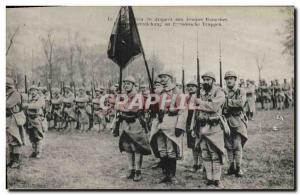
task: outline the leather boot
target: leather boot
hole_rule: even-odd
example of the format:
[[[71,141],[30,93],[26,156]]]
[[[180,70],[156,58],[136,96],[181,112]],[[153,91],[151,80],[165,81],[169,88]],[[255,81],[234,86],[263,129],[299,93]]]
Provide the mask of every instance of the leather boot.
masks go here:
[[[135,170],[129,170],[129,171],[126,177],[128,178],[126,179],[133,179],[135,176]]]
[[[136,170],[135,173],[135,177],[134,175],[133,181],[137,181],[136,182],[141,180],[142,178],[141,174],[141,170]]]
[[[236,177],[242,177],[243,175],[243,173],[240,167],[238,166],[237,166],[235,174]]]
[[[171,164],[170,167],[171,168],[170,173],[170,182],[174,184],[178,184],[179,183],[176,177],[176,166],[177,162],[176,158],[171,158],[173,159],[170,159]]]
[[[236,169],[235,171],[234,163],[231,163],[229,168],[227,172],[227,175],[231,175],[235,174]]]
[[[9,154],[9,164],[8,162],[7,167],[11,167],[14,161],[14,155],[11,151]]]
[[[14,155],[13,160],[13,162],[11,166],[9,166],[13,169],[19,169],[20,167],[20,162],[21,164],[20,159],[21,161],[20,157],[21,158],[20,156],[22,155],[18,154],[14,154],[13,157]]]
[[[162,170],[164,177],[161,179],[159,183],[165,183],[170,181],[170,174],[169,159],[167,158],[162,158],[161,160]]]

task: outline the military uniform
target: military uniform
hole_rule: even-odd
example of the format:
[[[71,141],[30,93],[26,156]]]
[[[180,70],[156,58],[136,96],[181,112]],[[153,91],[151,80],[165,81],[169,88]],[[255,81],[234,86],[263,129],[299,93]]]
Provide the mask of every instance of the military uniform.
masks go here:
[[[75,111],[75,104],[74,106],[75,99],[74,95],[72,92],[70,87],[66,86],[65,87],[65,94],[63,98],[63,112],[64,128],[69,130],[72,131],[75,127],[75,125],[77,121],[77,117]]]
[[[221,125],[220,117],[222,110],[222,106],[225,102],[225,95],[222,89],[214,84],[215,80],[215,76],[212,72],[208,72],[202,75],[203,83],[203,88],[200,92],[200,98],[196,98],[197,108],[197,122],[199,126],[196,133],[196,147],[200,146],[202,154],[204,169],[205,167],[207,181],[208,179],[207,185],[215,185],[222,188],[223,186],[221,182],[220,183],[222,166],[224,162],[224,156],[225,152],[224,143],[224,134]],[[210,78],[214,81],[210,89],[205,89],[206,84],[204,79],[208,79],[206,78]]]
[[[98,131],[99,133],[101,129],[105,129],[107,125],[106,117],[107,113],[108,113],[106,109],[103,108],[100,101],[104,91],[104,88],[102,87],[95,89],[96,97],[92,99],[93,118],[93,129],[97,129],[96,126],[99,126]],[[101,103],[103,104],[106,106],[105,103],[106,102]]]
[[[192,171],[195,172],[200,169],[201,169],[202,165],[202,163],[201,152],[200,147],[195,147],[195,141],[196,137],[195,133],[196,129],[196,125],[192,123],[195,116],[195,111],[191,109],[189,111],[188,109],[187,121],[186,123],[187,147],[191,149],[193,154],[193,166]],[[192,99],[196,97],[196,91],[190,92],[188,91],[190,86],[194,86],[196,89],[197,91],[197,83],[194,81],[189,81],[191,82],[187,83],[187,91],[189,92],[189,96],[187,98],[187,104],[189,105]]]
[[[284,102],[285,108],[289,108],[289,107],[292,102],[291,88],[289,83],[287,83],[286,79],[284,79],[284,83],[282,85],[282,90],[285,95],[285,100]]]
[[[255,87],[250,81],[248,82],[247,83],[247,87],[245,88],[247,100],[246,101],[245,107],[245,111],[247,115],[247,117],[251,120],[253,120],[253,118],[256,108],[255,109],[256,96],[255,91]]]
[[[225,147],[226,147],[230,165],[228,172],[229,175],[234,174],[238,177],[242,176],[241,166],[242,160],[243,148],[248,138],[247,133],[247,119],[243,112],[243,109],[246,102],[246,92],[241,88],[235,85],[230,89],[227,85],[226,94],[226,102],[223,108],[223,113],[227,120],[230,130],[230,135],[225,135]],[[230,77],[238,78],[234,72],[230,71],[225,74],[225,80]]]
[[[282,88],[281,86],[278,82],[278,80],[276,80],[275,83],[274,89],[274,93],[276,101],[276,107],[278,110],[282,109],[280,110],[284,109],[284,105],[285,95],[283,91],[282,92]]]
[[[60,130],[62,127],[63,118],[62,114],[63,102],[63,98],[61,96],[59,89],[55,88],[53,90],[53,98],[51,100],[51,110],[50,112],[52,120],[53,118],[54,124],[54,128],[58,130]]]
[[[148,138],[141,124],[139,119],[142,108],[136,107],[134,106],[130,109],[130,105],[136,96],[142,94],[137,94],[134,88],[135,80],[133,77],[130,76],[123,80],[124,84],[129,83],[133,84],[131,90],[126,91],[128,99],[126,103],[116,108],[120,113],[119,117],[120,127],[120,131],[119,148],[121,152],[125,151],[127,153],[129,166],[129,173],[127,176],[128,179],[132,179],[135,181],[141,180],[141,171],[142,161],[143,155],[150,155],[151,153],[149,142]]]
[[[10,161],[7,166],[13,168],[19,168],[20,166],[22,144],[23,146],[25,143],[24,131],[23,126],[25,123],[26,119],[21,106],[22,102],[21,100],[21,96],[14,87],[14,83],[13,79],[7,77],[6,82],[6,134],[8,147],[9,157]]]
[[[265,110],[269,110],[271,105],[271,100],[270,89],[266,82],[264,81],[266,80],[263,80],[262,85],[260,87],[262,95],[262,100],[264,107]]]
[[[79,92],[76,98],[75,97],[76,109],[77,120],[79,124],[79,129],[83,132],[87,131],[89,127],[89,116],[91,113],[91,109],[89,105],[88,107],[89,98],[86,94],[84,89],[83,88],[79,88]]]
[[[158,113],[158,118],[156,123],[155,121],[152,125],[150,137],[150,144],[153,152],[156,157],[161,159],[161,164],[164,177],[161,182],[177,182],[175,177],[176,173],[176,160],[182,158],[182,150],[183,132],[185,132],[187,115],[187,110],[179,110],[180,99],[179,95],[176,99],[172,98],[173,95],[178,95],[176,87],[173,83],[171,74],[161,74],[158,76],[161,78],[165,75],[169,77],[172,81],[165,84],[161,82],[164,86],[161,97],[166,96],[167,101],[170,100],[173,102],[166,102],[163,109],[160,104],[160,110]],[[172,109],[172,103],[175,106]]]
[[[30,96],[26,111],[27,117],[27,122],[26,129],[29,135],[29,139],[32,144],[33,151],[30,157],[39,158],[41,157],[43,141],[45,134],[45,133],[48,129],[48,125],[43,113],[43,110],[45,106],[45,102],[43,98],[39,95],[39,90],[36,86],[32,86],[29,90],[29,94]]]

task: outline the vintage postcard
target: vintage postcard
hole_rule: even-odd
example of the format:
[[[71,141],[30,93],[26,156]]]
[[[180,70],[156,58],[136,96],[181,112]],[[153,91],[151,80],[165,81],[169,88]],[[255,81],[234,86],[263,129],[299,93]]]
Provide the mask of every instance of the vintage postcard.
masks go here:
[[[109,7],[93,6],[6,7],[6,174],[8,190],[207,190],[296,190],[295,82],[294,39],[295,28],[294,7],[290,6],[225,6],[131,6]]]

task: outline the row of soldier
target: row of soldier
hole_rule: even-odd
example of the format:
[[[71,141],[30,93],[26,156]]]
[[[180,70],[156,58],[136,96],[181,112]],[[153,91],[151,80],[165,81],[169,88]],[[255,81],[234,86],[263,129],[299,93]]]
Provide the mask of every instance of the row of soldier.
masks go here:
[[[201,171],[207,179],[207,186],[223,187],[221,180],[221,170],[226,154],[229,160],[228,175],[242,176],[242,155],[243,147],[247,140],[247,116],[252,119],[255,108],[255,88],[239,86],[235,72],[229,72],[225,73],[226,89],[220,88],[216,83],[216,79],[213,73],[209,72],[201,76],[203,80],[200,91],[198,85],[194,80],[186,84],[188,95],[186,101],[194,102],[199,106],[199,110],[181,110],[177,108],[179,100],[175,102],[175,109],[170,109],[170,103],[163,109],[152,109],[147,110],[138,108],[128,110],[127,106],[137,93],[141,93],[145,99],[150,95],[147,86],[142,86],[139,92],[134,77],[129,77],[123,80],[123,87],[130,100],[121,108],[115,106],[115,98],[118,92],[116,86],[110,93],[113,97],[108,99],[105,103],[105,109],[101,107],[99,100],[107,91],[103,88],[95,88],[95,97],[89,96],[84,88],[79,88],[76,92],[69,86],[65,86],[63,90],[52,88],[51,93],[35,86],[29,87],[28,96],[22,98],[16,90],[12,79],[7,78],[6,88],[7,92],[7,129],[10,158],[9,167],[15,168],[19,167],[21,148],[24,143],[24,128],[26,129],[32,144],[33,151],[31,157],[40,158],[44,134],[53,120],[53,127],[59,130],[64,129],[70,131],[76,128],[83,132],[92,129],[107,129],[107,122],[111,122],[110,128],[112,128],[114,136],[120,136],[119,147],[121,152],[125,151],[128,157],[128,173],[127,178],[138,182],[142,179],[141,170],[143,156],[152,154],[159,159],[158,167],[162,168],[163,177],[160,182],[169,182],[176,183],[176,161],[182,158],[182,136],[186,131],[188,148],[192,149],[193,157],[192,168],[193,172]],[[154,84],[154,94],[161,95],[166,94],[169,99],[175,94],[183,93],[175,84],[171,74],[159,74]],[[201,93],[196,96],[197,89]]]

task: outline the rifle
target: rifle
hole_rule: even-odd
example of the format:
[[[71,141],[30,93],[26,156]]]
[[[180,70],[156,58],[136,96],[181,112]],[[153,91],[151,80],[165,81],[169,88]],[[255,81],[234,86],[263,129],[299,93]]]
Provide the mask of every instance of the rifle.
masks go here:
[[[91,103],[91,120],[90,129],[93,125],[94,121],[94,104],[93,106],[94,93],[95,87],[93,82],[91,80],[91,94],[92,98]],[[100,127],[100,124],[99,125]]]

